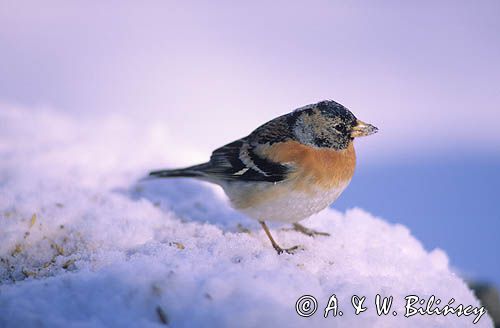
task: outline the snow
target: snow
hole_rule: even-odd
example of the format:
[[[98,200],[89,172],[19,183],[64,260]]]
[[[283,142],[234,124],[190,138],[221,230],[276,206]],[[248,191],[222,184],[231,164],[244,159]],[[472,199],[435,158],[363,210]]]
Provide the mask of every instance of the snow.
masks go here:
[[[154,123],[137,125],[123,117],[102,117],[88,122],[46,108],[26,109],[0,104],[0,327],[64,326],[91,327],[160,327],[166,324],[171,327],[310,327],[334,326],[379,327],[469,327],[476,316],[434,315],[404,317],[405,296],[413,294],[425,299],[435,295],[446,303],[452,298],[465,305],[480,306],[477,300],[461,278],[450,269],[447,256],[441,249],[426,251],[405,226],[391,224],[358,208],[343,213],[330,208],[303,222],[305,226],[330,233],[330,237],[309,237],[271,224],[273,235],[282,246],[303,245],[304,249],[293,255],[277,255],[257,223],[232,210],[220,189],[208,184],[186,179],[151,181],[138,181],[150,169],[203,159],[199,152],[171,139],[168,124]],[[295,311],[295,300],[306,294],[315,296],[319,304],[318,312],[308,318],[299,317]],[[393,309],[398,315],[377,316],[374,306],[375,294],[394,297]],[[323,311],[332,293],[336,295],[343,316],[323,318]],[[366,296],[367,312],[354,316],[351,295]],[[476,326],[493,327],[490,318],[485,314]]]

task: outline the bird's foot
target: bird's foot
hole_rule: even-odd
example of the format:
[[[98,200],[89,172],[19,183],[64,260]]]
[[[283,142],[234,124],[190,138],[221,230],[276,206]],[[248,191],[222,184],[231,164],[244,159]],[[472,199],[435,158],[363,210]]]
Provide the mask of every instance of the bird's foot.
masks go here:
[[[259,221],[259,222],[264,230],[270,241],[274,249],[277,251],[278,255],[283,253],[284,252],[285,252],[289,254],[293,254],[298,250],[304,250],[303,246],[299,246],[299,245],[291,247],[291,248],[284,249],[279,246],[272,236],[267,226],[264,221]]]
[[[273,246],[276,251],[277,251],[278,255],[283,254],[281,253],[285,252],[288,254],[295,254],[297,251],[305,249],[302,247],[304,246],[298,245],[288,248],[284,249],[279,246],[280,245],[274,244]]]
[[[304,234],[308,236],[314,237],[315,236],[330,236],[330,234],[325,232],[318,231],[311,229],[308,228],[298,223],[294,223],[292,229],[290,229]]]

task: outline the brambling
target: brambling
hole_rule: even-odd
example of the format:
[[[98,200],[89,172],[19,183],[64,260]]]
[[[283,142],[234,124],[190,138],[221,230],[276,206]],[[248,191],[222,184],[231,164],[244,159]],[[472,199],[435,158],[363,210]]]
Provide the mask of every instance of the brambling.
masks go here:
[[[285,249],[279,246],[270,233],[265,221],[277,221],[293,223],[295,229],[309,235],[322,234],[302,226],[298,222],[324,209],[334,202],[349,184],[354,173],[356,158],[353,142],[354,138],[373,134],[379,130],[375,127],[359,120],[345,107],[334,101],[329,100],[305,106],[267,122],[246,136],[215,150],[208,162],[185,168],[150,172],[149,176],[160,178],[183,177],[192,177],[220,185],[228,196],[233,207],[254,219],[258,220],[275,250],[280,254],[284,251],[291,254],[298,246]]]

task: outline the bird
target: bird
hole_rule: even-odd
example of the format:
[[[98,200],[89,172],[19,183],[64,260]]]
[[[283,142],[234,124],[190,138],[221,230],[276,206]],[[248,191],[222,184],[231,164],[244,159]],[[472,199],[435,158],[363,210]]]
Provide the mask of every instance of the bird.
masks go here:
[[[172,178],[183,177],[194,178],[214,183],[222,187],[234,208],[260,223],[277,254],[288,253],[293,255],[301,246],[283,248],[275,241],[265,221],[275,221],[293,224],[294,229],[311,236],[328,234],[309,229],[298,223],[332,204],[348,186],[353,176],[356,163],[356,155],[353,143],[354,139],[376,133],[378,128],[360,120],[346,107],[332,100],[325,100],[298,108],[287,114],[277,117],[258,127],[248,135],[225,145],[213,151],[208,162],[184,168],[157,170],[149,173],[149,178]]]

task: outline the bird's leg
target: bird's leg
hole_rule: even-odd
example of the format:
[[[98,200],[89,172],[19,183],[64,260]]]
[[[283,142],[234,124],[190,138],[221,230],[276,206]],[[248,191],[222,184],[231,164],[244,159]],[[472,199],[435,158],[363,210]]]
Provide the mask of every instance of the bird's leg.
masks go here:
[[[318,235],[323,236],[330,236],[330,234],[325,232],[315,231],[317,230],[310,229],[298,223],[293,223],[293,230],[297,231],[306,235],[313,237]]]
[[[290,248],[284,249],[279,246],[274,239],[271,234],[265,222],[263,221],[259,221],[267,236],[271,242],[271,243],[273,247],[277,252],[279,254],[285,252],[289,254],[293,254],[295,251],[299,249],[299,246],[294,246]]]

